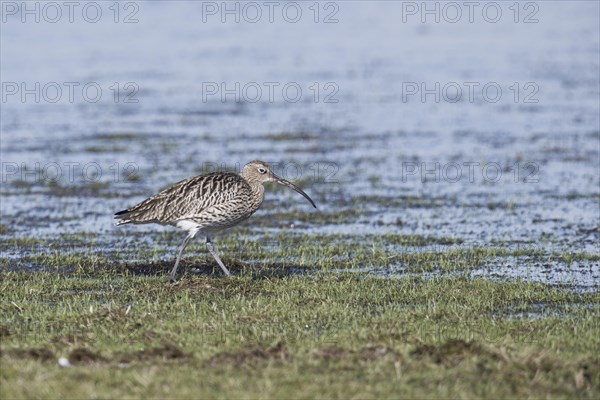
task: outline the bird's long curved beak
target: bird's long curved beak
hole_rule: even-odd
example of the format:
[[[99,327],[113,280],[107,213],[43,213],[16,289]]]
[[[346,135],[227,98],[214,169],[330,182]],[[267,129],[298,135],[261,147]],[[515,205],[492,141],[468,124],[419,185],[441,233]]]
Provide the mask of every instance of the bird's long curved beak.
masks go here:
[[[286,186],[292,189],[300,194],[304,197],[311,203],[314,208],[317,208],[315,204],[311,198],[302,190],[298,187],[292,183],[274,174],[273,175],[273,180],[278,183],[282,185]]]

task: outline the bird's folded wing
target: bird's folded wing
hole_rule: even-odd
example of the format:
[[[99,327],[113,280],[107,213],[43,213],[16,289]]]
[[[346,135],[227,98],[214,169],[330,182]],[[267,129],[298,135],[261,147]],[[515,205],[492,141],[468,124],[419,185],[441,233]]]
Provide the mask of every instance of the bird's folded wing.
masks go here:
[[[250,190],[247,184],[238,174],[225,174],[221,173],[194,177],[181,181],[132,207],[116,214],[116,218],[127,220],[136,223],[158,222],[163,223],[170,223],[200,215],[205,209],[229,202],[238,196],[241,191]]]

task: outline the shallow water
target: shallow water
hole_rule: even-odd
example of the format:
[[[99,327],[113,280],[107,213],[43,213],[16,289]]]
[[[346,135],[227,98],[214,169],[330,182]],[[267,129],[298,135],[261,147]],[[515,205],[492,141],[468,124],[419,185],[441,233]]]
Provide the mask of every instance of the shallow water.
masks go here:
[[[294,223],[294,232],[336,234],[397,233],[457,237],[466,245],[525,245],[548,252],[599,253],[600,226],[599,125],[599,5],[595,2],[533,2],[538,9],[520,9],[517,23],[511,5],[502,3],[502,18],[492,24],[477,10],[469,23],[466,8],[459,22],[448,23],[449,15],[441,14],[440,21],[407,13],[408,2],[319,2],[318,23],[309,3],[301,3],[302,17],[294,24],[275,14],[273,23],[266,21],[236,23],[230,15],[224,24],[220,15],[202,14],[208,2],[137,2],[136,23],[121,23],[134,9],[122,9],[117,24],[108,3],[102,3],[104,17],[92,24],[76,13],[74,22],[21,21],[21,14],[2,16],[2,72],[3,92],[1,122],[2,195],[1,222],[4,236],[51,238],[61,233],[98,232],[98,247],[116,247],[134,227],[112,227],[112,214],[185,177],[215,169],[236,169],[255,157],[273,163],[277,172],[302,184],[320,206],[317,213],[356,208],[361,216],[332,224]],[[598,287],[598,260],[580,260],[576,268],[566,268],[558,263],[534,268],[535,280]],[[268,187],[267,200],[259,216],[283,209],[315,213],[300,196]],[[510,268],[505,260],[482,267],[480,274],[532,278],[531,268]],[[55,82],[64,90],[55,104],[51,85],[35,94],[7,94],[7,83],[30,89]],[[91,83],[103,91],[97,103],[85,98],[79,88]],[[77,82],[72,103],[63,82]],[[157,227],[140,227],[152,241]],[[334,11],[335,24],[322,21]],[[454,103],[457,88],[462,89],[462,98]],[[223,95],[221,85],[235,93]],[[422,96],[422,86],[434,92]],[[538,22],[523,23],[527,15]],[[295,102],[295,88],[303,93]],[[256,102],[256,87],[263,91]]]

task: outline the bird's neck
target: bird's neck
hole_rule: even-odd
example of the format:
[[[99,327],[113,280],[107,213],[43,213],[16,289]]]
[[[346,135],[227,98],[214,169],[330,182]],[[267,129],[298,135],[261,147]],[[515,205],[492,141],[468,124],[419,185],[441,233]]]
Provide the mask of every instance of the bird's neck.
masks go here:
[[[252,206],[253,212],[257,210],[259,208],[263,201],[264,197],[264,187],[262,183],[250,183],[250,186],[253,194],[252,199]]]

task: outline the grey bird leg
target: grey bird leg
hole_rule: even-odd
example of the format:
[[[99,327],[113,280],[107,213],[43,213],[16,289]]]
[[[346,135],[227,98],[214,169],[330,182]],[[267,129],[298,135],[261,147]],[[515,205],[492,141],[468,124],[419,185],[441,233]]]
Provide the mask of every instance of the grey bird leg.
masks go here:
[[[195,234],[196,233],[189,233],[184,240],[181,245],[179,249],[177,258],[174,266],[169,275],[171,281],[174,282],[175,280],[176,273],[178,266],[179,263],[184,250],[192,239],[194,238]]]
[[[225,275],[230,276],[231,274],[220,259],[216,252],[214,250],[213,246],[211,242],[210,237],[207,236],[206,240],[206,244],[209,251],[214,258],[217,262],[225,274]]]

